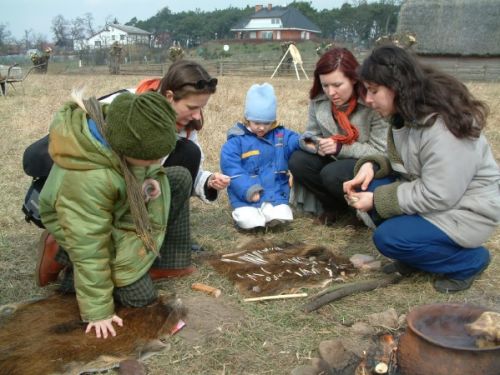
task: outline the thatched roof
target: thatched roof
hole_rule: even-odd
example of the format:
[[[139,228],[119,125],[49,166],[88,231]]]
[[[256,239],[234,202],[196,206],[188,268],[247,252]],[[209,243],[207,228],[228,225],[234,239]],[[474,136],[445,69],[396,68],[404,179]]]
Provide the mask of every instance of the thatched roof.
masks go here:
[[[397,33],[411,32],[416,35],[417,43],[413,48],[418,54],[459,55],[500,55],[500,0],[406,0],[401,6]]]

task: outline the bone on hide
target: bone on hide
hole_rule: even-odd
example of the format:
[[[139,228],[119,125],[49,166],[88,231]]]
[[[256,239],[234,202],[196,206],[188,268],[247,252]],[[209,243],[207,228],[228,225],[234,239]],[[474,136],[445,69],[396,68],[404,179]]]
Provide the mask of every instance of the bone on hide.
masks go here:
[[[257,297],[278,295],[284,293],[292,293],[299,288],[308,287],[320,287],[327,281],[331,281],[341,277],[347,277],[353,275],[356,271],[347,258],[336,253],[332,250],[323,246],[308,245],[303,243],[275,243],[261,239],[254,239],[228,253],[216,255],[210,262],[216,271],[232,281],[243,295],[250,298]]]

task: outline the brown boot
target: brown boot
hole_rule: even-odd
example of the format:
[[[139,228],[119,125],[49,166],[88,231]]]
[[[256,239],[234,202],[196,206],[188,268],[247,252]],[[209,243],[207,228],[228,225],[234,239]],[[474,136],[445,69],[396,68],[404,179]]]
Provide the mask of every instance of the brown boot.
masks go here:
[[[194,266],[188,266],[188,267],[180,269],[158,268],[152,268],[148,271],[150,276],[153,281],[171,278],[181,277],[189,275],[193,273],[197,270]]]
[[[59,272],[65,267],[56,261],[55,257],[59,249],[59,246],[52,235],[46,230],[42,234],[38,246],[38,257],[35,274],[37,285],[41,287],[45,286],[50,283],[57,281]]]

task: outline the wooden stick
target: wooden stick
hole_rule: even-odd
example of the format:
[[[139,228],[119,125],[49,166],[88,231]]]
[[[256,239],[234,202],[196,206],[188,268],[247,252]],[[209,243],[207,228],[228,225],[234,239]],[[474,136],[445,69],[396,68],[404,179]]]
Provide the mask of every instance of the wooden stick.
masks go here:
[[[372,279],[344,285],[328,291],[320,293],[312,298],[313,299],[302,307],[305,312],[311,312],[331,302],[356,293],[373,290],[382,287],[399,282],[403,277],[399,275],[395,274],[379,279]]]
[[[306,293],[299,293],[295,294],[284,294],[280,295],[264,296],[260,297],[246,298],[242,300],[245,302],[249,302],[260,301],[269,300],[282,299],[297,298],[306,297],[309,295]]]
[[[212,297],[218,298],[221,294],[222,293],[220,289],[204,284],[200,283],[194,283],[191,285],[191,289],[197,291],[201,291],[208,294],[214,296]]]

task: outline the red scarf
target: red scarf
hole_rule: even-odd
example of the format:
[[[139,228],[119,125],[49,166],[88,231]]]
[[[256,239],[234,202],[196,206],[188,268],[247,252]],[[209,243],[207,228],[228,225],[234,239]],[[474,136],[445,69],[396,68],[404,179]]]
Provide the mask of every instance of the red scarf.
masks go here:
[[[348,145],[352,144],[357,140],[359,136],[359,132],[355,125],[352,124],[349,119],[350,114],[353,112],[357,105],[357,99],[354,94],[349,101],[347,109],[344,112],[338,109],[332,101],[332,113],[335,119],[345,134],[337,134],[330,137],[334,140],[339,143]]]
[[[140,94],[149,91],[158,91],[160,86],[160,83],[161,79],[159,78],[148,78],[148,79],[141,80],[136,89],[136,94]]]

